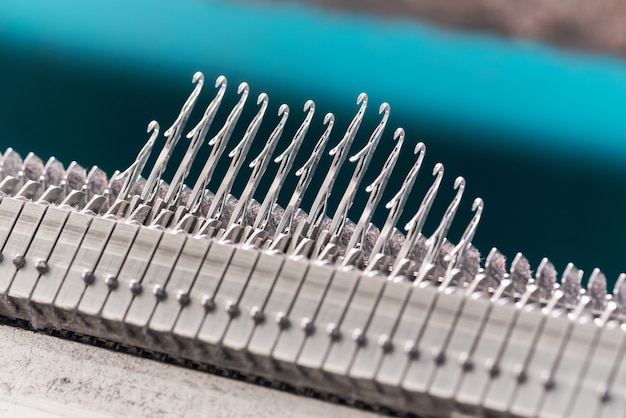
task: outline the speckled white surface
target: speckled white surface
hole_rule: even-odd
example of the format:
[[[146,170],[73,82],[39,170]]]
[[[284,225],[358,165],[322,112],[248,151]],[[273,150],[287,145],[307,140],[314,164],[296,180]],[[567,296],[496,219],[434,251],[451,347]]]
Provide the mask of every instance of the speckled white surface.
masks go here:
[[[7,326],[0,326],[0,417],[121,417],[310,417],[318,416],[363,418],[376,416],[374,414],[254,385],[157,362]]]

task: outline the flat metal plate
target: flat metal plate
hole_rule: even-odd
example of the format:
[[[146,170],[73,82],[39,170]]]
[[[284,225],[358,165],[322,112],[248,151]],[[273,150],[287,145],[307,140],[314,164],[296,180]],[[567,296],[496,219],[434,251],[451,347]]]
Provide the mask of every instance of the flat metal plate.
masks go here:
[[[395,332],[392,337],[392,345],[397,348],[384,357],[380,368],[376,376],[376,381],[388,396],[402,397],[401,385],[407,369],[412,361],[430,361],[430,359],[421,359],[422,355],[416,349],[430,312],[438,294],[437,288],[428,286],[429,287],[417,287],[412,290]]]
[[[510,407],[510,413],[522,416],[535,416],[540,403],[546,390],[553,390],[555,383],[550,380],[551,373],[561,354],[561,350],[567,342],[572,325],[571,321],[561,312],[559,316],[550,316],[546,318],[541,335],[533,347],[532,356],[525,367],[526,381],[516,387],[513,401]]]
[[[95,268],[94,273],[95,279],[85,290],[77,310],[80,315],[92,317],[88,321],[92,327],[101,321],[99,315],[108,297],[110,290],[107,281],[118,277],[121,269],[132,247],[139,228],[138,226],[122,222],[116,222],[113,230],[110,235],[103,252]]]
[[[337,339],[350,338],[349,335],[342,335],[339,326],[356,288],[361,276],[358,271],[338,269],[334,275],[315,320],[315,332],[306,338],[305,342],[297,361],[298,366],[302,369],[310,381],[322,385],[327,384],[325,375],[322,370],[328,351]]]
[[[50,322],[56,325],[56,319],[53,315],[51,305],[54,301],[67,275],[90,224],[93,218],[90,216],[74,212],[70,212],[68,218],[48,261],[49,270],[47,274],[40,279],[37,283],[31,297],[31,301],[41,313],[38,320],[43,324]]]
[[[431,400],[440,411],[451,411],[454,407],[454,397],[465,373],[485,373],[482,363],[477,365],[474,353],[475,347],[482,333],[490,311],[490,303],[484,299],[478,299],[479,295],[470,295],[465,302],[459,315],[457,323],[450,337],[446,350],[447,361],[439,366],[431,383],[428,390]]]
[[[598,338],[600,329],[592,323],[588,322],[583,324],[575,324],[565,347],[560,356],[560,361],[552,377],[555,383],[555,389],[545,392],[540,409],[540,416],[551,417],[559,417],[563,418],[568,417],[568,410],[572,404],[574,395],[578,389],[583,374],[591,357]]]
[[[385,353],[402,348],[394,347],[390,341],[401,313],[404,308],[413,287],[407,283],[388,282],[385,287],[382,294],[374,310],[370,323],[365,332],[367,343],[358,350],[349,372],[349,376],[359,391],[371,395],[378,395],[379,389],[375,382],[375,378]]]
[[[257,325],[246,349],[249,354],[254,357],[255,364],[268,371],[274,370],[271,360],[271,354],[283,326],[292,326],[289,316],[292,305],[309,267],[309,261],[287,258],[275,282],[266,304],[263,309],[266,320]],[[285,325],[281,324],[281,317],[285,321]]]
[[[272,352],[272,357],[278,366],[277,374],[282,378],[297,381],[303,376],[296,363],[306,337],[315,331],[315,319],[334,273],[334,269],[326,265],[311,263],[308,269],[306,276],[298,293],[289,314],[290,326],[282,330]]]
[[[14,302],[18,303],[21,308],[26,309],[29,300],[40,278],[41,274],[37,269],[37,263],[41,261],[45,263],[47,269],[49,269],[49,259],[70,214],[68,210],[60,209],[53,207],[49,207],[44,216],[41,223],[25,256],[31,262],[27,263],[22,269],[18,270],[10,288],[8,294]],[[44,277],[48,272],[43,273]]]
[[[215,346],[221,345],[222,340],[232,318],[239,316],[241,313],[239,306],[239,302],[247,285],[249,278],[254,270],[259,255],[259,251],[255,249],[237,248],[234,253],[225,271],[219,287],[213,299],[215,307],[209,316],[209,320],[204,321],[198,333],[197,338],[203,342]]]
[[[619,366],[618,361],[623,356],[625,332],[618,326],[613,326],[613,324],[607,324],[600,331],[600,336],[585,373],[582,377],[580,386],[571,403],[571,407],[569,412],[570,416],[585,417],[593,416],[598,413],[602,403],[601,399],[604,391],[608,390],[609,383],[609,379],[613,370]]]
[[[102,320],[107,321],[109,327],[115,327],[121,332],[123,321],[135,295],[129,289],[131,282],[135,281],[139,283],[143,282],[148,267],[151,263],[158,245],[163,235],[162,231],[152,228],[140,228],[133,242],[133,244],[117,277],[110,278],[113,282],[107,283],[111,290],[101,313]]]
[[[485,391],[493,378],[490,373],[506,340],[514,318],[516,310],[515,305],[505,303],[493,305],[492,309],[474,352],[475,371],[462,375],[462,381],[455,396],[456,405],[469,413],[478,413],[482,408],[482,402]],[[510,375],[505,377],[511,379]]]
[[[139,286],[133,283],[129,284],[130,287],[136,286],[135,296],[127,313],[124,322],[136,328],[143,329],[147,327],[149,323],[158,300],[153,292],[156,286],[164,287],[172,271],[181,252],[187,238],[186,234],[174,234],[166,232],[162,239],[161,239],[146,273],[144,279]],[[119,290],[124,291],[132,291],[132,289],[127,288]]]
[[[258,323],[268,320],[263,313],[268,298],[276,280],[280,273],[286,258],[282,255],[272,254],[265,252],[261,252],[239,303],[239,308],[241,315],[232,319],[222,341],[222,348],[227,351],[228,355],[240,364],[249,364],[246,349]],[[254,320],[255,314],[258,319]]]
[[[25,258],[26,253],[31,243],[37,229],[48,207],[32,203],[25,203],[4,245],[2,250],[4,258],[4,262],[0,263],[0,293],[6,295],[9,288],[18,269],[24,267],[28,263],[34,262]],[[7,198],[1,203],[8,202]]]
[[[449,337],[455,326],[460,311],[465,301],[465,295],[461,292],[448,293],[448,289],[440,292],[432,309],[425,329],[416,345],[421,354],[420,360],[411,362],[407,370],[402,383],[402,388],[406,391],[411,402],[416,405],[415,410],[432,411],[433,407],[427,394],[428,389],[432,381],[433,375],[441,364],[454,360],[448,358],[446,350]]]
[[[198,270],[196,279],[191,286],[189,293],[189,304],[182,309],[174,326],[174,335],[182,344],[182,349],[195,358],[201,359],[206,357],[205,344],[200,344],[196,337],[203,323],[215,309],[213,300],[222,280],[224,273],[231,261],[235,247],[222,244],[216,241],[206,241],[207,252]]]
[[[329,374],[330,379],[346,387],[351,387],[351,382],[348,374],[354,357],[362,345],[375,343],[375,341],[367,341],[365,331],[386,283],[380,276],[371,276],[363,274],[356,288],[343,318],[338,326],[344,337],[337,340],[332,344],[322,367],[323,371]]]
[[[86,286],[84,275],[93,274],[107,242],[116,222],[112,220],[101,218],[93,218],[84,236],[77,253],[69,269],[57,296],[55,300],[55,305],[58,310],[72,311],[78,307]]]
[[[162,342],[171,343],[174,341],[172,331],[176,323],[183,306],[180,302],[182,294],[188,294],[191,288],[208,251],[210,246],[210,241],[203,238],[190,237],[186,240],[182,250],[166,283],[158,284],[164,293],[160,294],[157,286],[151,289],[147,288],[146,292],[151,290],[157,303],[148,327],[151,333],[163,334]]]

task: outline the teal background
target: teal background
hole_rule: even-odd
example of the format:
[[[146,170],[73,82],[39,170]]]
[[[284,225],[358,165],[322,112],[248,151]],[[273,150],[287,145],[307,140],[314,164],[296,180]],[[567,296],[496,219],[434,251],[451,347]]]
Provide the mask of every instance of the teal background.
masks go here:
[[[236,98],[236,85],[243,80],[250,82],[253,96],[267,90],[271,103],[259,137],[268,134],[278,119],[274,114],[283,101],[292,108],[286,132],[294,132],[302,118],[301,107],[308,98],[316,100],[318,112],[298,162],[303,162],[322,130],[321,121],[328,110],[337,115],[333,146],[357,109],[355,99],[362,90],[369,94],[371,105],[354,148],[362,145],[378,122],[377,107],[384,100],[393,108],[389,126],[368,179],[372,179],[392,146],[391,134],[397,125],[406,128],[408,145],[387,193],[392,196],[412,162],[409,145],[423,140],[427,145],[427,158],[410,205],[417,206],[430,182],[429,169],[439,160],[447,166],[443,189],[425,232],[432,232],[452,195],[453,178],[462,173],[468,182],[467,193],[450,238],[455,242],[471,216],[470,207],[474,196],[482,196],[487,206],[474,243],[486,254],[493,245],[511,257],[522,250],[535,266],[547,254],[561,272],[569,260],[589,273],[598,265],[612,278],[626,269],[624,257],[626,170],[622,167],[626,154],[626,64],[618,58],[596,55],[583,55],[525,41],[502,40],[486,35],[444,31],[419,22],[397,20],[389,21],[366,15],[338,14],[301,5],[235,4],[205,1],[153,1],[3,0],[0,4],[0,148],[11,146],[24,155],[32,149],[44,159],[52,155],[67,163],[75,159],[85,166],[97,164],[108,172],[128,166],[146,139],[145,128],[150,119],[157,119],[165,130],[192,89],[191,76],[197,70],[203,71],[208,80],[192,121],[197,119],[213,96],[212,79],[223,73],[230,81],[227,99],[218,117],[223,119]],[[252,99],[239,127],[244,127],[255,111]],[[367,196],[361,191],[351,213],[358,213]],[[379,224],[387,213],[378,210],[376,218]],[[289,138],[283,137],[278,150],[285,148]]]

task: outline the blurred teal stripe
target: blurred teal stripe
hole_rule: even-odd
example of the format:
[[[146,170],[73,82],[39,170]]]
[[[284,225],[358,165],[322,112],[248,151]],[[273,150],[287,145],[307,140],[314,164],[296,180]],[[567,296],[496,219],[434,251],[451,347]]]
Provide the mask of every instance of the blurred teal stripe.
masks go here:
[[[374,101],[389,101],[394,111],[405,117],[427,118],[464,129],[504,133],[491,139],[498,146],[524,149],[528,152],[598,158],[606,165],[620,164],[626,158],[626,64],[617,58],[579,55],[528,42],[512,42],[491,37],[447,32],[410,21],[386,21],[372,17],[330,13],[299,4],[277,7],[254,5],[230,5],[218,2],[137,0],[133,1],[89,0],[3,0],[0,5],[0,39],[20,48],[78,54],[87,59],[130,70],[150,63],[156,76],[189,78],[195,69],[227,74],[231,79],[261,78],[292,90],[307,89],[308,95],[336,99],[342,103],[350,102],[360,91],[366,91]]]

